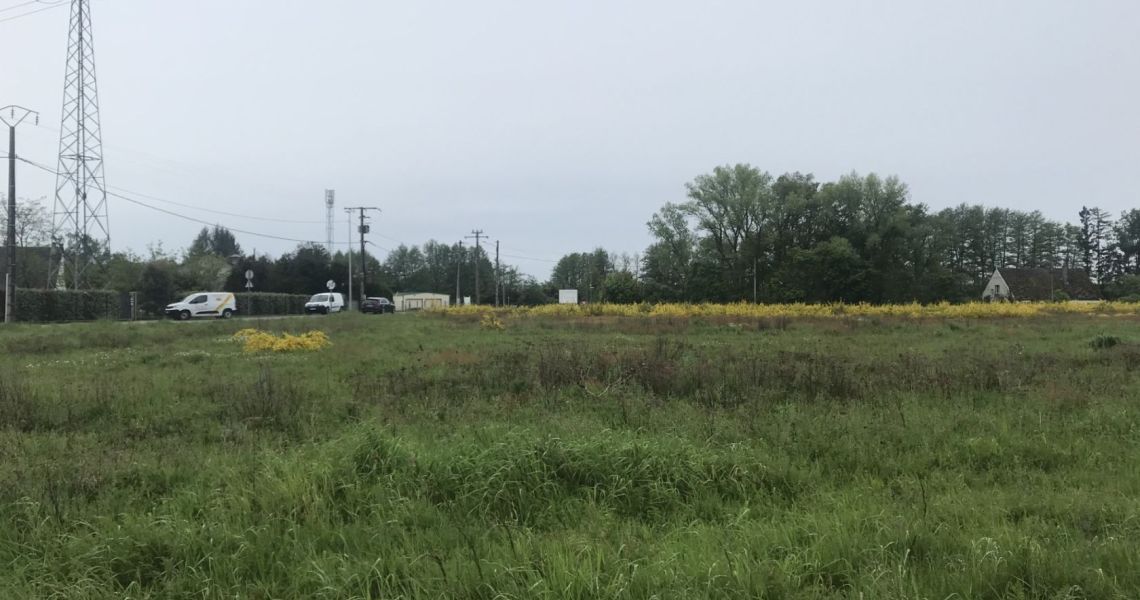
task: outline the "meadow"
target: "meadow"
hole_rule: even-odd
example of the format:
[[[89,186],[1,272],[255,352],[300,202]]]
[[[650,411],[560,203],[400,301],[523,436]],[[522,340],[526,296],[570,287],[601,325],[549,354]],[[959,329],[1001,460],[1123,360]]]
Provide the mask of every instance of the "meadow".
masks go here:
[[[1090,307],[1044,304],[1031,314],[905,311],[725,309],[579,308],[530,311],[470,309],[415,315],[344,315],[189,323],[22,325],[0,328],[0,598],[1137,598],[1140,590],[1140,316],[1126,305]]]

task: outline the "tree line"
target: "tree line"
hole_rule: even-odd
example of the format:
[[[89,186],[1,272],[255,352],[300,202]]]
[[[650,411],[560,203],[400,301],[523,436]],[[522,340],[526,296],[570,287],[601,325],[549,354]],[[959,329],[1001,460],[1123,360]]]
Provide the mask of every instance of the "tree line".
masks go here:
[[[400,291],[435,292],[472,297],[477,303],[534,304],[556,301],[558,289],[577,289],[582,301],[634,302],[647,301],[869,302],[875,303],[977,300],[988,276],[999,266],[1085,269],[1108,297],[1140,296],[1140,210],[1131,209],[1116,217],[1097,207],[1081,206],[1074,224],[1047,219],[1040,213],[964,204],[936,211],[911,200],[907,186],[897,178],[853,173],[825,183],[798,172],[774,176],[749,164],[718,167],[686,184],[686,201],[665,203],[646,223],[653,242],[639,254],[617,254],[601,248],[567,254],[557,261],[548,280],[540,281],[505,263],[497,269],[486,250],[434,241],[391,249],[382,262],[369,252],[364,270],[358,252],[352,252],[354,285],[360,285],[363,270],[368,273],[367,295],[389,296]],[[167,252],[160,244],[149,247],[145,256],[127,252],[112,253],[89,241],[68,244],[60,251],[88,253],[87,286],[141,292],[146,308],[157,309],[180,293],[202,289],[246,290],[245,272],[252,271],[254,291],[308,294],[324,291],[327,280],[335,281],[340,292],[348,288],[350,255],[341,249],[330,254],[322,245],[303,244],[278,257],[245,254],[231,231],[219,226],[203,228],[182,253]],[[50,221],[39,202],[20,202],[20,245],[48,244]],[[47,265],[24,264],[18,273],[27,287],[44,287],[35,279]]]
[[[553,271],[555,286],[575,287],[593,298],[659,301],[861,302],[881,303],[976,300],[992,272],[999,267],[1034,268],[1069,268],[1086,270],[1109,298],[1140,294],[1140,211],[1132,209],[1116,218],[1096,207],[1081,207],[1076,225],[1049,220],[1040,213],[964,204],[937,211],[910,200],[908,187],[896,177],[850,174],[830,182],[818,182],[811,174],[787,173],[776,177],[748,164],[719,167],[687,184],[687,201],[666,204],[646,223],[653,239],[634,269],[624,268],[603,250],[564,256]]]

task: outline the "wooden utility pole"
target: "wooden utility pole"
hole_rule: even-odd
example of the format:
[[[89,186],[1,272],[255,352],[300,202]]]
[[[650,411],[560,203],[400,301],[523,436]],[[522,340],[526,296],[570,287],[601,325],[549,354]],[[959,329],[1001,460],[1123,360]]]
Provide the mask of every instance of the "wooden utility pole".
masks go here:
[[[360,290],[360,302],[367,298],[367,292],[366,288],[367,282],[367,266],[365,250],[365,234],[370,231],[370,226],[366,224],[366,211],[381,211],[376,207],[347,207],[346,210],[350,211],[354,210],[359,211],[359,225],[358,230],[360,237],[361,268],[362,270]]]
[[[462,264],[463,243],[461,239],[458,243],[456,275],[456,306],[462,305],[462,300],[460,284],[461,265]]]
[[[472,235],[464,237],[469,238],[474,238],[476,242],[476,247],[474,255],[475,267],[475,287],[474,304],[479,304],[480,300],[479,296],[480,290],[480,277],[479,279],[480,267],[479,263],[481,248],[480,243],[480,239],[486,236],[483,230],[472,230]]]

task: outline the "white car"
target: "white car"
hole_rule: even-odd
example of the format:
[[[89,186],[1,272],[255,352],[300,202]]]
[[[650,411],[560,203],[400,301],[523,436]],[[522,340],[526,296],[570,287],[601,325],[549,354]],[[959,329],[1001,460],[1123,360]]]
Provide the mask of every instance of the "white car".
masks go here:
[[[305,312],[326,314],[338,312],[344,310],[345,305],[343,293],[321,293],[313,295],[305,305]]]
[[[167,316],[181,320],[188,320],[195,317],[231,318],[237,311],[236,302],[234,294],[226,292],[197,292],[189,295],[181,301],[167,305],[164,312]]]

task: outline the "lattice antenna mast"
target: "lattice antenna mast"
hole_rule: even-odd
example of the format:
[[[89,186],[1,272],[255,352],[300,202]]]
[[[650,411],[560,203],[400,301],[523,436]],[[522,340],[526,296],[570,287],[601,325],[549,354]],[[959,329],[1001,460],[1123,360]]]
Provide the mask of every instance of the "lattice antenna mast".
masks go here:
[[[333,253],[334,237],[334,226],[333,222],[334,218],[335,190],[325,189],[325,202],[327,211],[326,216],[326,238],[327,250],[331,258]]]
[[[65,76],[55,200],[53,215],[53,247],[62,252],[71,269],[71,286],[77,289],[82,286],[86,269],[92,263],[96,252],[109,251],[110,237],[106,189],[104,179],[103,153],[89,0],[72,0],[67,61]],[[62,260],[55,281],[63,283]],[[54,279],[49,275],[49,286]]]

